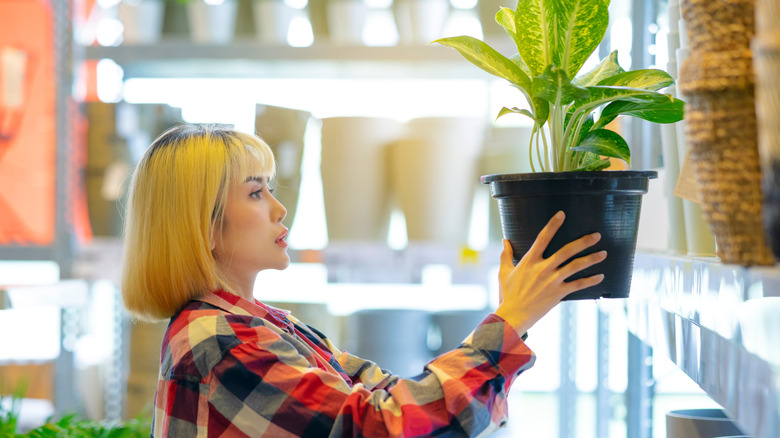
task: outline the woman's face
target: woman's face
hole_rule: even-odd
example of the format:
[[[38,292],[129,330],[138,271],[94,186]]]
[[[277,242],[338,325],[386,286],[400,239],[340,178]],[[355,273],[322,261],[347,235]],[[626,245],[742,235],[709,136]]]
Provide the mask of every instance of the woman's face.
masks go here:
[[[284,206],[275,199],[269,190],[267,177],[254,176],[232,185],[228,190],[224,216],[224,225],[221,233],[216,233],[213,251],[217,262],[230,278],[239,281],[253,280],[258,272],[265,269],[285,269],[290,263],[285,239],[289,230],[281,223],[287,212]]]

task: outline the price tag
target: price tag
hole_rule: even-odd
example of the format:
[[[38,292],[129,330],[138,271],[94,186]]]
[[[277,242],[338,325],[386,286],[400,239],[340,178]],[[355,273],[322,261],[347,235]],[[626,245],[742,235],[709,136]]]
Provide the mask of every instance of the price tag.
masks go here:
[[[690,151],[687,151],[681,167],[680,171],[674,190],[674,195],[681,198],[697,203],[702,203],[701,196],[697,181],[696,181],[694,164],[690,158]]]

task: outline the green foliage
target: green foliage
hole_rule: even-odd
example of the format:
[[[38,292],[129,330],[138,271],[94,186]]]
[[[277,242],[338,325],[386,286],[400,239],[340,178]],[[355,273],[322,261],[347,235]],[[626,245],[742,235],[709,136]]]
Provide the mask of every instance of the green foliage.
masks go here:
[[[0,379],[0,437],[13,437],[17,436],[16,434],[21,406],[21,399],[27,390],[28,382],[24,381],[19,382],[10,397],[2,394],[6,394],[6,383],[4,379]]]
[[[523,93],[530,109],[502,108],[497,117],[513,113],[529,117],[534,124],[529,153],[533,170],[535,160],[541,171],[567,171],[600,170],[609,166],[606,157],[620,158],[630,163],[630,151],[625,141],[619,134],[605,129],[606,125],[622,114],[657,123],[673,123],[683,119],[684,102],[658,91],[675,83],[670,75],[662,70],[652,69],[626,71],[617,63],[617,53],[613,52],[590,71],[581,73],[581,68],[603,39],[609,22],[609,0],[519,0],[516,10],[501,8],[496,15],[496,19],[516,45],[518,53],[508,58],[484,42],[469,36],[442,38],[433,42],[453,48],[474,65],[495,76],[506,80]]]
[[[107,423],[90,420],[79,419],[75,414],[64,416],[56,422],[50,419],[47,423],[24,434],[18,433],[18,422],[22,396],[25,390],[16,390],[13,396],[0,397],[0,437],[5,438],[140,438],[148,438],[151,433],[151,418],[146,415],[141,415],[127,422]],[[6,400],[10,400],[10,407],[1,403]]]

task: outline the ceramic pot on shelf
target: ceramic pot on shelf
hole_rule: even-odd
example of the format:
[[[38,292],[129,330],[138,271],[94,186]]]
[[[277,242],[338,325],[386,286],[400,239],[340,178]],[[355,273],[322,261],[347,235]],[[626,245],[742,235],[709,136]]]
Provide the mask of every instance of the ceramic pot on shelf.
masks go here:
[[[295,9],[290,6],[283,0],[253,0],[252,7],[254,18],[255,28],[257,39],[262,43],[285,45],[287,44],[287,37],[290,25],[295,15]]]
[[[394,0],[392,8],[399,37],[399,42],[406,45],[413,44],[418,44],[422,45],[441,37],[450,11],[450,5],[448,0]]]
[[[476,184],[478,180],[478,160],[484,140],[485,120],[478,118],[456,117],[430,117],[413,119],[407,122],[404,136],[390,146],[391,177],[393,193],[405,217],[408,241],[431,241],[464,244],[468,241],[470,222]]]
[[[727,416],[725,411],[721,409],[683,409],[667,412],[666,419],[667,438],[705,438],[722,437],[738,435],[744,434],[731,419]]]
[[[391,208],[387,164],[387,145],[397,140],[401,134],[402,125],[394,120],[377,117],[332,117],[322,119],[321,142],[321,171],[328,241],[357,241],[386,243]]]
[[[296,213],[302,176],[301,171],[302,160],[304,149],[304,137],[311,114],[306,111],[260,104],[256,106],[255,129],[260,136],[272,149],[277,160],[276,189],[273,195],[287,208],[287,215],[284,221],[286,226],[291,227]]]
[[[187,3],[187,14],[191,37],[193,41],[198,44],[217,44],[221,45],[228,44],[234,39],[238,8],[238,4],[237,0],[216,0],[207,2],[204,0],[194,0]]]
[[[328,26],[328,32],[330,41],[336,44],[343,45],[362,45],[363,41],[362,37],[368,11],[367,5],[361,0],[328,0],[326,7]]]
[[[162,34],[164,11],[164,4],[162,0],[124,0],[119,2],[118,6],[118,15],[123,27],[123,45],[150,45],[159,42]]]
[[[480,159],[479,170],[479,175],[509,173],[526,173],[532,171],[528,157],[528,148],[532,130],[532,126],[519,126],[517,127],[494,127],[489,130]],[[503,236],[498,207],[498,203],[490,201],[488,215],[488,240],[502,242]],[[489,192],[488,188],[480,184],[477,190],[485,190]]]

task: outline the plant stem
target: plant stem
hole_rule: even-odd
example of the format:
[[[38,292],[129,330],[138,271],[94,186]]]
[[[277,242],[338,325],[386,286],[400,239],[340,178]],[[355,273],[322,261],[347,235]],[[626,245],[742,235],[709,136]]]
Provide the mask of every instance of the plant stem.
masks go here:
[[[534,139],[536,135],[537,137],[538,128],[538,124],[534,123],[534,128],[530,137],[530,141],[528,146],[529,156],[529,162],[533,173],[536,173],[535,167],[533,163],[533,159]],[[537,143],[537,149],[538,147],[538,141]]]
[[[551,170],[550,167],[548,143],[547,142],[546,134],[545,134],[543,130],[541,133],[544,147],[544,155],[545,159],[544,164],[544,170],[549,172]]]
[[[540,136],[542,139],[544,135],[542,128],[540,126],[537,132],[536,143],[537,158],[539,165],[542,170],[544,170],[545,164],[545,162],[542,157],[542,148],[540,147],[539,140]],[[546,155],[546,151],[545,149],[545,153]]]

